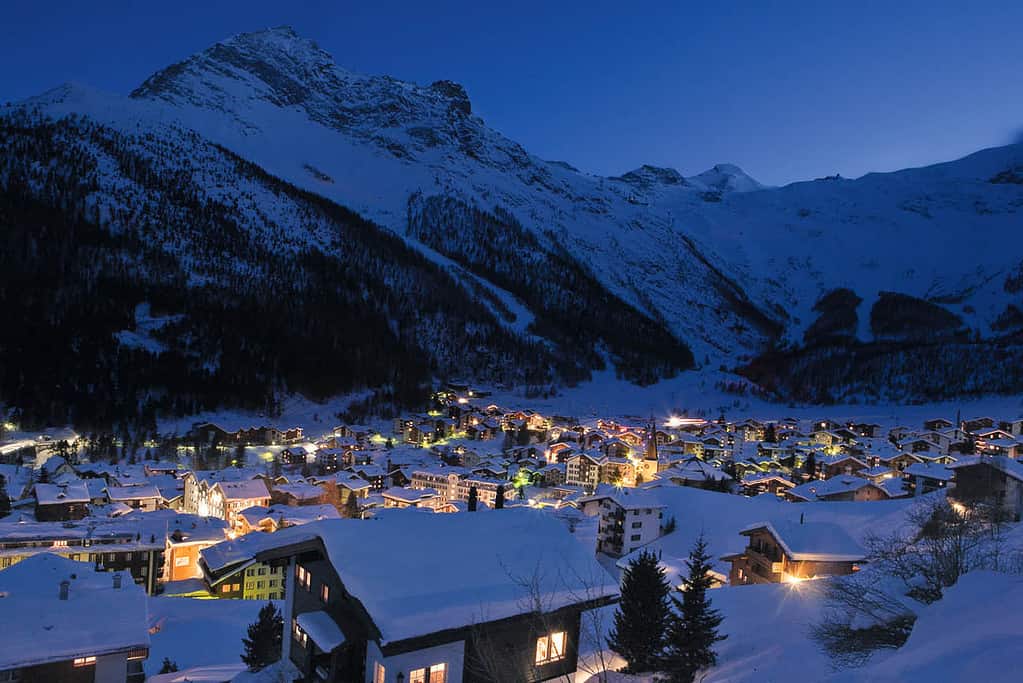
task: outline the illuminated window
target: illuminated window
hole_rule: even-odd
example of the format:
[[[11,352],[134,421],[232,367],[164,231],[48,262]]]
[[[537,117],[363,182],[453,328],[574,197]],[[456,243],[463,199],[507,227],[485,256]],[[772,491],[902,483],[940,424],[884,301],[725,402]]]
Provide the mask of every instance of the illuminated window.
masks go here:
[[[88,656],[86,657],[75,658],[73,661],[73,667],[82,667],[94,665],[96,661],[96,656]]]
[[[321,585],[320,592],[320,598],[323,603],[327,603],[329,600],[329,586],[325,583]]]
[[[221,593],[226,593],[230,592],[230,585],[228,584],[223,584],[221,588]]]
[[[296,566],[296,576],[298,585],[307,590],[307,591],[311,589],[311,575],[309,571],[300,565]]]
[[[373,683],[385,683],[386,671],[383,665],[378,662],[375,663]]]
[[[563,632],[555,632],[548,635],[542,636],[537,639],[535,663],[539,665],[561,660],[565,657],[565,642],[566,634]]]
[[[308,639],[308,635],[301,629],[296,620],[293,620],[293,636],[296,642],[303,647],[307,647]]]
[[[426,668],[421,668],[410,671],[408,683],[446,683],[446,663],[439,663]]]
[[[147,658],[149,653],[148,648],[134,648],[129,651],[128,656],[127,655],[128,660],[142,660]]]

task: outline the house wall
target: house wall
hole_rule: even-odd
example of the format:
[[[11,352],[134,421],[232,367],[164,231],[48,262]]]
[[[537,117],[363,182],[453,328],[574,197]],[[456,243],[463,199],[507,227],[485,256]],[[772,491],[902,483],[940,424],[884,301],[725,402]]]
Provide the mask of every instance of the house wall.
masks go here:
[[[955,469],[955,486],[952,492],[955,498],[964,504],[999,502],[1018,517],[1023,511],[1023,483],[1006,475],[992,467],[982,464]]]
[[[203,544],[197,543],[182,543],[178,544],[168,542],[165,554],[165,576],[167,581],[177,581],[196,578],[202,578],[202,572],[198,564],[200,550],[214,544],[213,542]]]
[[[64,504],[42,505],[37,505],[35,509],[35,516],[38,521],[60,521],[79,520],[85,518],[88,513],[88,503],[62,503]]]
[[[284,567],[260,562],[245,568],[244,579],[242,594],[243,599],[260,600],[283,599],[285,590],[284,575]]]
[[[482,626],[474,637],[466,642],[464,683],[491,683],[494,676],[487,671],[515,672],[523,683],[533,683],[570,675],[576,671],[578,660],[578,642],[581,618],[579,610],[565,610],[535,618],[530,615]],[[538,637],[562,630],[566,635],[564,656],[559,660],[540,665],[535,664]]]
[[[96,663],[86,666],[74,667],[72,659],[21,669],[19,683],[126,683],[142,682],[143,677],[136,673],[141,668],[137,665],[130,668],[125,651],[96,657]],[[129,677],[129,668],[133,670]]]
[[[597,550],[613,556],[625,555],[658,538],[660,534],[663,511],[658,508],[647,508],[626,510],[610,499],[605,498],[600,501],[599,511],[601,518],[598,527],[598,539]],[[592,507],[593,502],[588,502],[586,514],[595,514]]]
[[[443,663],[446,667],[446,683],[458,683],[464,680],[464,661],[466,649],[466,640],[459,640],[427,648],[385,657],[375,641],[370,641],[367,646],[364,683],[377,683],[374,677],[377,664],[382,664],[385,674],[384,683],[396,683],[398,674],[402,672],[405,683],[410,680],[410,672],[416,669],[424,668]]]

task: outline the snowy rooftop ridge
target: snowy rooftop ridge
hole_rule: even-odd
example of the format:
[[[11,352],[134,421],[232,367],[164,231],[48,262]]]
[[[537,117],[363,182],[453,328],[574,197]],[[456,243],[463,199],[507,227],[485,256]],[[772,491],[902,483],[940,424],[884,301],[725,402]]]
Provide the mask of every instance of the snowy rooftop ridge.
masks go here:
[[[838,525],[824,522],[796,522],[785,520],[770,522],[761,522],[745,527],[740,533],[745,534],[765,528],[782,546],[787,554],[795,561],[863,561],[866,556],[865,550]]]

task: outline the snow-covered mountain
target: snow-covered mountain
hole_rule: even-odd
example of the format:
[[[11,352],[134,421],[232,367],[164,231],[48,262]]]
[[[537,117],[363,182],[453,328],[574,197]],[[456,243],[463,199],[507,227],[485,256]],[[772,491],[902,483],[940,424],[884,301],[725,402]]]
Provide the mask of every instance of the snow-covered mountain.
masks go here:
[[[667,331],[692,349],[697,365],[734,367],[777,347],[796,348],[825,328],[866,344],[888,339],[887,326],[870,322],[884,291],[905,294],[945,308],[974,336],[996,337],[1023,325],[1023,250],[1017,237],[1023,225],[1023,145],[992,149],[949,163],[850,180],[832,177],[777,188],[765,187],[730,163],[687,178],[673,169],[645,166],[612,178],[580,172],[567,163],[541,160],[476,117],[464,88],[445,79],[426,86],[345,71],[328,53],[286,27],[232,37],[151,76],[126,98],[68,84],[15,107],[55,118],[72,115],[132,138],[140,149],[152,149],[157,140],[185,136],[229,152],[302,190],[334,201],[403,237],[405,243],[448,272],[491,312],[507,308],[506,328],[535,340],[552,339],[542,323],[557,312],[544,309],[545,293],[525,271],[551,282],[575,267],[640,316],[622,320],[642,339],[644,324]],[[823,317],[821,297],[842,287],[852,292],[837,327]],[[509,244],[496,244],[512,233],[541,256],[509,259]],[[211,193],[247,196],[244,184],[224,175]],[[577,279],[557,296],[596,291]],[[281,218],[279,240],[303,240]]]

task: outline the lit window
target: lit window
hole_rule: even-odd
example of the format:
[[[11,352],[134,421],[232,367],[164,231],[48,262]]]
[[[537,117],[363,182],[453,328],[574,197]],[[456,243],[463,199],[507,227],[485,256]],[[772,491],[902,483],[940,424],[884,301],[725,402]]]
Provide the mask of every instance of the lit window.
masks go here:
[[[539,637],[537,641],[535,663],[539,665],[561,660],[565,655],[565,640],[566,636],[565,632],[555,632],[548,635]]]
[[[443,663],[439,664],[431,665],[429,672],[429,683],[446,683],[446,664]]]
[[[307,590],[307,591],[311,589],[311,575],[309,571],[300,565],[296,566],[296,577],[299,585]]]
[[[86,657],[75,658],[73,661],[73,667],[82,667],[94,665],[96,661],[96,656],[88,656]]]
[[[408,683],[427,683],[427,671],[425,668],[421,668],[410,671]]]
[[[301,629],[296,620],[293,620],[293,636],[296,642],[303,647],[307,647],[308,639],[308,635]]]
[[[373,683],[385,683],[386,671],[383,665],[378,662],[375,663]]]
[[[134,648],[129,651],[127,658],[129,660],[142,660],[147,658],[149,653],[148,648]]]
[[[329,600],[329,586],[325,583],[321,585],[320,592],[320,598],[323,603],[327,603]]]

